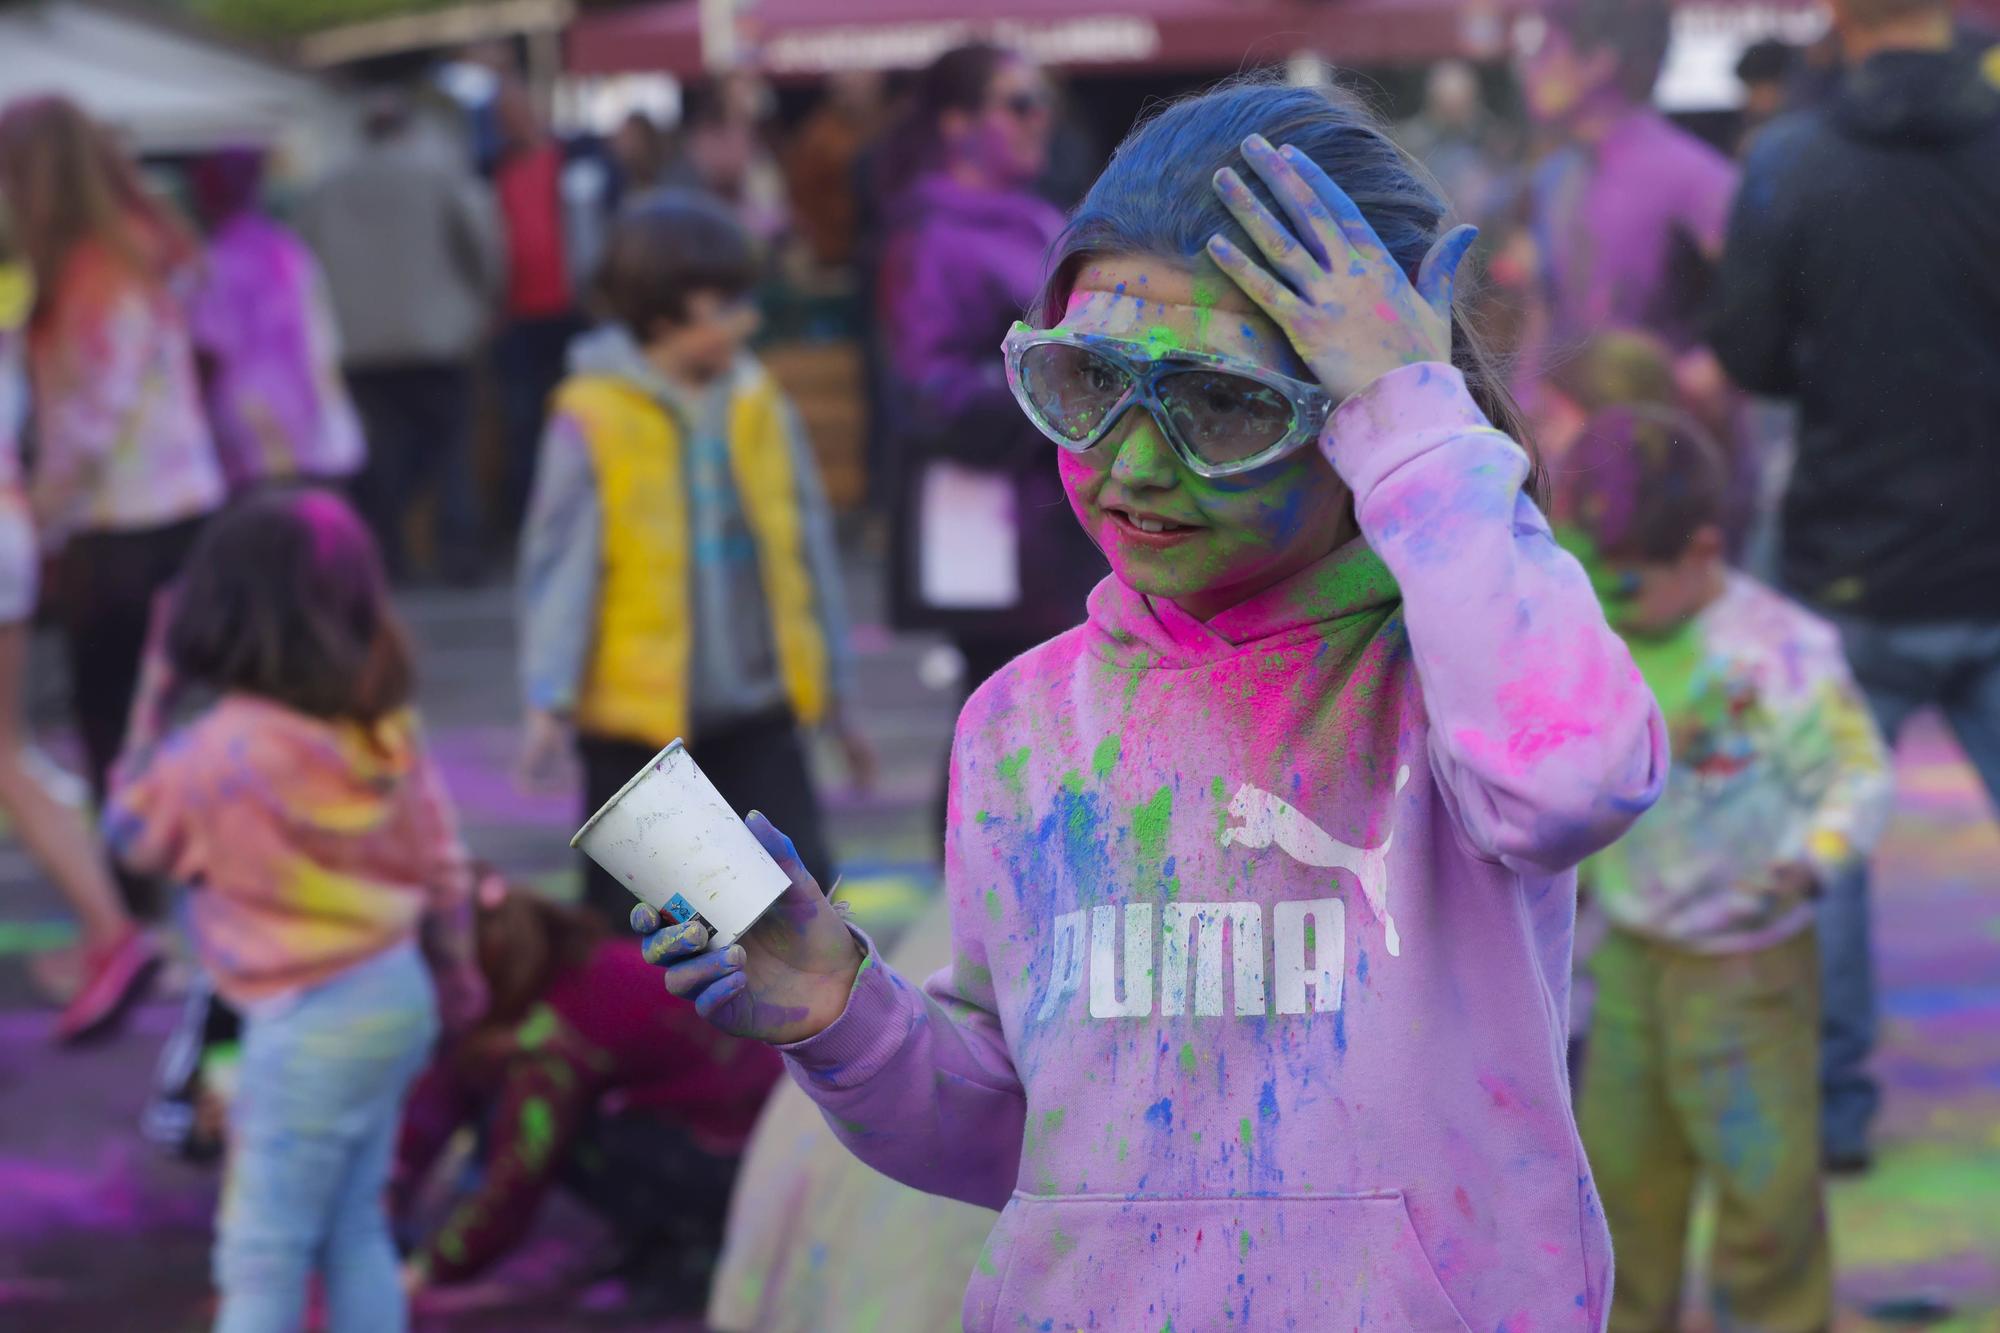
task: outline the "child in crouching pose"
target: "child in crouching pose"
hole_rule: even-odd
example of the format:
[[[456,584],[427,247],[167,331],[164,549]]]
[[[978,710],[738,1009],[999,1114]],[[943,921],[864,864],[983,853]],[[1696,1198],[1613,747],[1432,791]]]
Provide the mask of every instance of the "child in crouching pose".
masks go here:
[[[1576,862],[1615,839],[1657,795],[1668,761],[1659,712],[1576,562],[1552,541],[1504,392],[1453,312],[1453,274],[1471,239],[1369,116],[1339,94],[1243,82],[1170,107],[1127,139],[1066,229],[1037,319],[1007,337],[1005,363],[1022,408],[1052,441],[1073,510],[1111,562],[1084,625],[1022,656],[973,695],[956,730],[946,869],[953,961],[922,987],[894,973],[817,893],[783,837],[760,818],[750,824],[794,878],[790,896],[738,945],[712,952],[699,922],[656,929],[647,946],[669,983],[727,1030],[773,1041],[854,1152],[899,1180],[1003,1210],[965,1296],[966,1328],[1598,1329],[1610,1297],[1611,1249],[1570,1110],[1563,1046]]]

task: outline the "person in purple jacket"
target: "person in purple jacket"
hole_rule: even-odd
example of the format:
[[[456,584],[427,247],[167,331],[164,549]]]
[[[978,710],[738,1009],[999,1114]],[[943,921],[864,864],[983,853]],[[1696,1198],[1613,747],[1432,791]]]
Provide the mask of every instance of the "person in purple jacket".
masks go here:
[[[884,143],[878,188],[890,224],[875,284],[884,378],[880,425],[889,438],[893,467],[893,612],[900,627],[946,630],[965,657],[967,687],[975,687],[1020,652],[1082,620],[1087,593],[1104,571],[1103,560],[1070,520],[1047,444],[1013,407],[995,345],[1038,293],[1050,245],[1062,226],[1062,215],[1032,188],[1047,164],[1053,112],[1050,91],[1034,65],[1002,47],[975,44],[944,53],[919,77],[909,117]]]
[[[1003,1210],[964,1298],[966,1329],[1599,1330],[1606,1319],[1612,1250],[1572,1115],[1563,1051],[1577,860],[1617,838],[1660,792],[1668,755],[1660,713],[1579,566],[1553,542],[1507,394],[1453,307],[1453,275],[1471,240],[1366,112],[1343,94],[1242,81],[1169,107],[1130,136],[1065,230],[1036,322],[1008,335],[1005,361],[1025,413],[1054,442],[1072,509],[1113,566],[1091,597],[1089,620],[1006,667],[973,696],[957,726],[945,877],[953,961],[922,987],[896,974],[818,893],[780,833],[759,817],[751,828],[793,878],[780,907],[736,946],[706,952],[704,933],[634,912],[669,986],[726,1031],[770,1041],[852,1151],[906,1184]]]

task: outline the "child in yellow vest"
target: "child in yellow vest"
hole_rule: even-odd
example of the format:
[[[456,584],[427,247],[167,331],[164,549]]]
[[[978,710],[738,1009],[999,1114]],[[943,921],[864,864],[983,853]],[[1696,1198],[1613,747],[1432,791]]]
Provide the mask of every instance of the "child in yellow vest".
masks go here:
[[[829,884],[830,861],[799,727],[832,723],[858,779],[866,777],[872,758],[840,709],[851,679],[832,517],[793,407],[745,346],[759,318],[749,296],[756,273],[749,239],[721,204],[692,192],[662,191],[628,208],[609,236],[598,286],[611,322],[572,345],[570,374],[554,394],[520,558],[521,646],[526,712],[523,767],[532,778],[548,775],[573,735],[584,773],[584,813],[596,809],[665,744],[684,737],[721,793],[743,812],[754,804],[791,831],[807,864]],[[613,878],[589,866],[585,900],[613,923],[623,924],[632,899]]]

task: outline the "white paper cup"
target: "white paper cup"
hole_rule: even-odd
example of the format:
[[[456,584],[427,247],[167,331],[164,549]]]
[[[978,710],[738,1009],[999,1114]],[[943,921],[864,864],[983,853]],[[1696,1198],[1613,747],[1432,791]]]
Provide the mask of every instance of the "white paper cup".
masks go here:
[[[710,930],[710,951],[729,946],[761,918],[789,886],[789,879],[697,766],[679,739],[670,744],[589,819],[570,842],[665,918],[681,922],[698,919]]]

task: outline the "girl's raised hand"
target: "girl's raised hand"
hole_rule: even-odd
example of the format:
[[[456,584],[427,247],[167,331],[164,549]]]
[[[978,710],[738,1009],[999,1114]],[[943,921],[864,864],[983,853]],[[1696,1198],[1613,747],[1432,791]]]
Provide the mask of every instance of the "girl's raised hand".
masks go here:
[[[667,990],[691,1001],[706,1020],[732,1035],[781,1044],[803,1040],[825,1030],[844,1010],[864,955],[842,917],[800,862],[792,841],[754,811],[745,823],[790,879],[790,887],[755,927],[724,951],[704,952],[709,934],[699,922],[665,923],[655,909],[640,903],[631,912],[632,928],[645,936],[642,947],[646,961],[665,969]]]
[[[1214,186],[1227,208],[1253,240],[1268,268],[1218,234],[1208,242],[1208,255],[1284,331],[1297,352],[1336,400],[1352,396],[1395,368],[1423,362],[1449,362],[1452,349],[1452,301],[1456,270],[1478,234],[1475,228],[1461,225],[1438,240],[1422,264],[1415,284],[1408,279],[1353,201],[1317,164],[1290,145],[1275,150],[1261,135],[1244,141],[1243,155],[1276,198],[1290,225],[1273,216],[1231,167],[1215,173]]]

